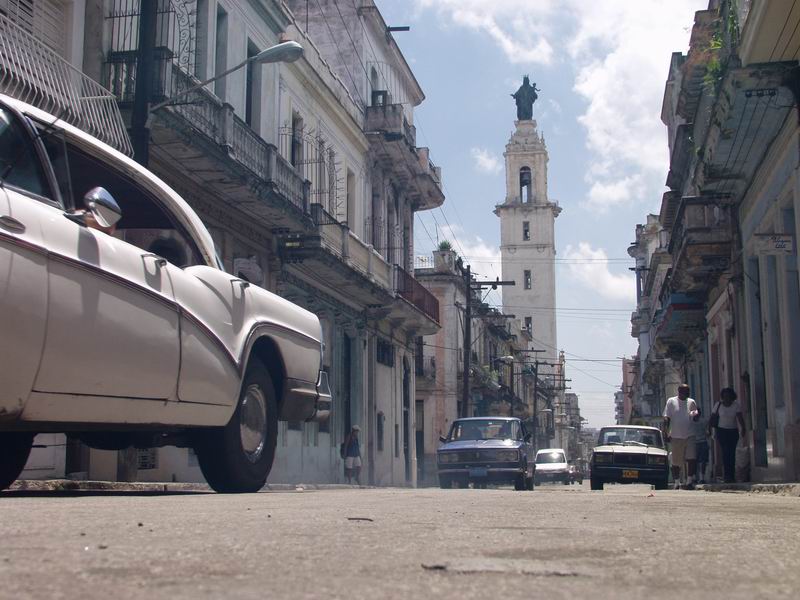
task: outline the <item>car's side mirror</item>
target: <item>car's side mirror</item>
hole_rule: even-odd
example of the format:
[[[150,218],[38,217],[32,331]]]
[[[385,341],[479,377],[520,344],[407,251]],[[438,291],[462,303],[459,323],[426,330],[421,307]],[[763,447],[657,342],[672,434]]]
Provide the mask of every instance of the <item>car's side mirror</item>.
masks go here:
[[[122,211],[118,204],[111,194],[104,187],[96,187],[88,191],[83,199],[85,208],[90,212],[97,223],[102,227],[107,228],[112,227],[122,218]]]
[[[441,443],[445,443],[447,442],[447,438],[443,436],[439,436],[439,440]]]

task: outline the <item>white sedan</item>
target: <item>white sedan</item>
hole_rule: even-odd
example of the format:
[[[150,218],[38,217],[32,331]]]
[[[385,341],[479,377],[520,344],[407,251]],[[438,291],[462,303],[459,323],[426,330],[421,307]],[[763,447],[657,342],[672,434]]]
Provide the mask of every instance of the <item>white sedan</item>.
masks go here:
[[[210,234],[186,202],[148,170],[85,133],[37,109],[0,94],[0,490],[10,485],[23,469],[36,433],[66,432],[94,448],[115,449],[173,444],[195,448],[204,475],[214,490],[234,492],[256,491],[263,486],[273,463],[278,420],[325,419],[332,403],[322,363],[323,336],[317,316],[221,268]]]

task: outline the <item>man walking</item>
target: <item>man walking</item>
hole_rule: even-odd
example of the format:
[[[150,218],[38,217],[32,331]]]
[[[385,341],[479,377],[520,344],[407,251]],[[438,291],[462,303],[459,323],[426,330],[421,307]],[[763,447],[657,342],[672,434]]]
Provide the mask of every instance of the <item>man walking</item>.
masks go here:
[[[688,385],[684,383],[678,387],[678,395],[667,400],[664,412],[666,440],[671,442],[672,458],[671,469],[674,482],[674,489],[681,489],[681,481],[682,471],[685,467],[686,479],[686,489],[694,489],[694,475],[696,471],[696,447],[692,424],[700,417],[695,400],[689,397],[690,389]]]

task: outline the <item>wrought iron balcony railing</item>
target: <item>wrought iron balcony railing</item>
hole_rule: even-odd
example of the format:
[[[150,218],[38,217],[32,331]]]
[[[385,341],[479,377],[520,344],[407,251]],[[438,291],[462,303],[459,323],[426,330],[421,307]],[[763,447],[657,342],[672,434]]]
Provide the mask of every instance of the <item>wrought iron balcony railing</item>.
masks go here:
[[[4,15],[0,13],[0,92],[37,107],[90,134],[123,153],[132,157],[132,147],[115,98],[109,91],[74,67],[56,52]]]
[[[395,264],[395,288],[398,294],[436,322],[439,323],[439,303],[436,297],[428,290],[423,286],[411,275],[400,267]]]

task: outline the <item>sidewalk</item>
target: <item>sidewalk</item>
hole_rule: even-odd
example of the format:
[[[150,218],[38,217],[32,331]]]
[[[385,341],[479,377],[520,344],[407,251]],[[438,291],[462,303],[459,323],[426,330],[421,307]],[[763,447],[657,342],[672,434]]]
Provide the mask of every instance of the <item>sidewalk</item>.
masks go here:
[[[800,483],[726,483],[720,483],[718,484],[708,484],[698,485],[696,489],[711,492],[725,492],[729,493],[738,492],[742,492],[766,494],[772,494],[784,496],[800,497]]]
[[[153,493],[211,493],[214,491],[205,483],[141,482],[121,482],[55,479],[49,480],[17,480],[6,491],[13,492],[128,492]],[[359,486],[344,484],[272,484],[268,484],[262,488],[261,492],[276,491],[294,491],[340,489],[355,489],[368,488],[373,486]]]

